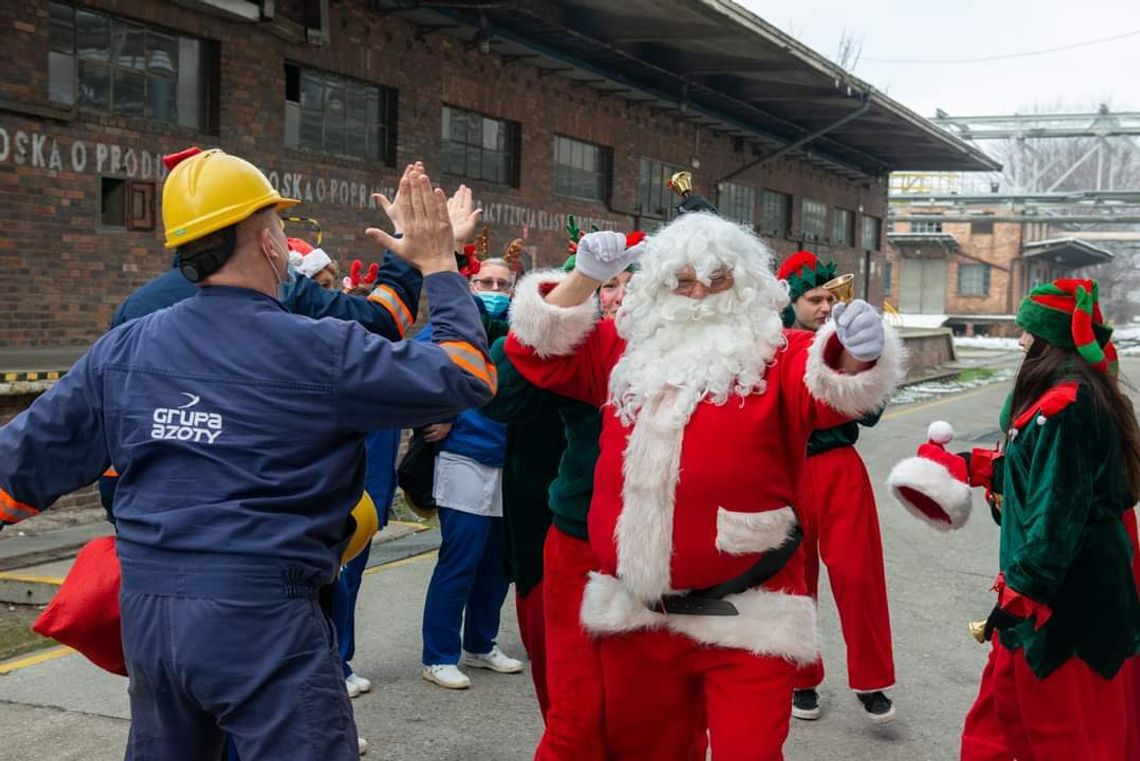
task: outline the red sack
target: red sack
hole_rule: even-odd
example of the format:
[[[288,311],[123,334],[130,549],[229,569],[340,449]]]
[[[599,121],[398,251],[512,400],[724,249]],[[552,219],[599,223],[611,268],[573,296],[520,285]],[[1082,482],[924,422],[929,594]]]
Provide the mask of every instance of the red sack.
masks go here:
[[[73,648],[99,667],[116,674],[127,676],[122,644],[119,596],[121,581],[121,569],[115,549],[115,537],[109,536],[92,540],[80,550],[70,571],[51,602],[31,627],[33,631]]]

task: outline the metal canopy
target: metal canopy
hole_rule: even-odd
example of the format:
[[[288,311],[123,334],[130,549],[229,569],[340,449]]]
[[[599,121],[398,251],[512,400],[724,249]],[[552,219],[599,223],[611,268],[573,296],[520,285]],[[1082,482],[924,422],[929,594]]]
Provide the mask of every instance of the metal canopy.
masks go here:
[[[948,233],[887,233],[889,243],[901,252],[905,256],[915,249],[924,249],[929,252],[932,247],[939,251],[948,252],[958,252],[960,248],[960,243],[954,236]]]
[[[509,62],[519,60],[602,93],[640,102],[683,120],[753,142],[765,155],[815,135],[793,153],[856,175],[877,177],[896,170],[947,171],[997,170],[1001,166],[983,152],[932,124],[743,8],[725,0],[539,0],[523,3],[489,3],[476,0],[417,1],[413,0],[370,0],[369,8],[398,14],[415,24],[458,37],[474,48],[493,51]]]
[[[1070,269],[1078,269],[1111,261],[1114,257],[1112,252],[1079,239],[1070,237],[1033,242],[1023,245],[1021,258],[1026,259],[1035,258],[1044,259]]]

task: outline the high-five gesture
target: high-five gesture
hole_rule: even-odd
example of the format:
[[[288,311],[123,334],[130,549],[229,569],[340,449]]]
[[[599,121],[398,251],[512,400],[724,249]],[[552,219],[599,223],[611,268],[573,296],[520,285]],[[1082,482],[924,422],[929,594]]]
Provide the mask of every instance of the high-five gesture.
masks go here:
[[[373,198],[392,222],[396,233],[400,235],[403,231],[403,226],[398,207],[401,185],[397,184],[397,192],[391,201],[382,193],[373,194]],[[409,178],[413,173],[426,174],[423,163],[418,161],[412,164],[407,165],[401,178],[401,184],[403,179]]]
[[[414,168],[401,179],[396,199],[391,207],[399,221],[402,237],[397,238],[377,228],[368,228],[364,232],[381,246],[390,250],[426,275],[444,271],[457,271],[454,250],[454,235],[448,215],[446,197],[441,189],[433,189],[430,178],[420,170]]]
[[[454,194],[447,201],[448,214],[454,231],[456,251],[461,251],[465,243],[473,238],[476,227],[482,213],[481,209],[475,208],[472,192],[467,186],[461,184]]]

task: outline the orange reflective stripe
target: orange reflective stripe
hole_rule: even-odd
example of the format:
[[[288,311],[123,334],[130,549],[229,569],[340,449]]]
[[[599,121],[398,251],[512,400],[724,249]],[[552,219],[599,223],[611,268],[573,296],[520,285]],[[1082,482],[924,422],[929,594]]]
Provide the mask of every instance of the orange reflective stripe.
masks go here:
[[[380,285],[368,296],[369,300],[382,306],[389,312],[396,324],[399,333],[402,338],[414,324],[414,318],[395,290],[386,285]]]
[[[119,476],[119,474],[115,468],[111,466],[101,475],[104,477],[111,478],[115,478]]]
[[[6,523],[14,523],[20,521],[38,514],[40,510],[24,503],[17,501],[7,492],[0,487],[0,520]]]
[[[445,342],[440,344],[447,353],[452,361],[487,384],[494,393],[497,389],[497,371],[494,365],[488,361],[482,353],[471,344],[464,342]]]

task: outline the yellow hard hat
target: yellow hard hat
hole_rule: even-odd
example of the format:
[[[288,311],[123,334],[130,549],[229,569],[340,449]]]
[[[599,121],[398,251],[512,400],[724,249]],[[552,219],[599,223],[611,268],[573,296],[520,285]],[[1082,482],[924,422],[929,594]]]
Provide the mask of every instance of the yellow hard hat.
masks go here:
[[[370,542],[373,536],[379,529],[379,518],[376,506],[368,493],[363,492],[360,500],[350,513],[354,523],[354,529],[349,541],[342,554],[341,561],[342,566],[359,555]]]
[[[166,248],[181,246],[244,220],[256,212],[269,207],[280,210],[299,204],[299,200],[282,197],[271,185],[263,173],[249,162],[218,149],[199,151],[191,149],[165,159],[171,168],[163,188],[162,210]]]

